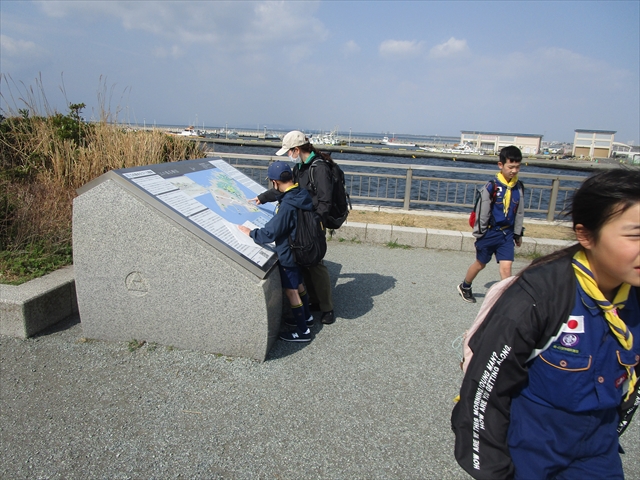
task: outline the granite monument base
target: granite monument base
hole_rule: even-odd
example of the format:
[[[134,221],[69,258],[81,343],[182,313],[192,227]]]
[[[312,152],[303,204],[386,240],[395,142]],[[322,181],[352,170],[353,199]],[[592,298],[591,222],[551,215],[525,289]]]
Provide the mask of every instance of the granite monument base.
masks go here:
[[[278,334],[282,309],[282,294],[278,268],[274,267],[262,279],[247,270],[112,180],[107,180],[85,191],[74,200],[73,227],[74,270],[79,312],[84,335],[88,338],[116,341],[129,341],[133,339],[181,348],[249,358],[263,361]]]

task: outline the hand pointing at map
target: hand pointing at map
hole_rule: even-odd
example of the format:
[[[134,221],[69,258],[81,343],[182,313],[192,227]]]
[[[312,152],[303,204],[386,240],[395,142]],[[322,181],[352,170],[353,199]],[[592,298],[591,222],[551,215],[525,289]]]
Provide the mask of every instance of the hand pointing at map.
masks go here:
[[[255,203],[257,205],[261,205],[261,203],[258,197],[256,197],[246,200],[249,202]]]

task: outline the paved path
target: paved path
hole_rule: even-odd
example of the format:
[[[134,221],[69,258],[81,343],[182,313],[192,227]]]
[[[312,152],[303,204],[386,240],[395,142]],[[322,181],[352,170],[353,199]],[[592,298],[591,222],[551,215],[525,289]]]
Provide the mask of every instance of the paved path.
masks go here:
[[[448,424],[453,400],[461,380],[458,350],[451,345],[473,319],[480,305],[463,303],[455,290],[474,254],[420,249],[390,249],[386,247],[330,242],[327,262],[335,283],[334,297],[339,318],[335,325],[314,327],[315,339],[308,345],[294,345],[277,342],[265,363],[147,345],[131,352],[127,344],[84,341],[77,317],[35,338],[23,340],[0,336],[0,479],[168,478],[209,479],[460,479],[469,478],[457,465],[452,455],[453,437]],[[627,479],[640,479],[640,430],[637,421],[623,436]],[[479,297],[499,275],[495,262],[483,270],[473,286]],[[525,265],[516,261],[516,270]]]

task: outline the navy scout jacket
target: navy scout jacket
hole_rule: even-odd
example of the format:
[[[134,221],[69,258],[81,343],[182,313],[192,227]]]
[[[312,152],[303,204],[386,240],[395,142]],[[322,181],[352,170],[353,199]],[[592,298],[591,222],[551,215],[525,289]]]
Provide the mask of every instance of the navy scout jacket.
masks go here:
[[[332,204],[333,186],[330,165],[314,153],[310,162],[302,164],[298,163],[292,169],[294,182],[298,183],[300,187],[307,190],[312,198],[314,210],[321,217],[323,225],[326,225],[326,218],[331,208]],[[270,189],[257,196],[261,203],[271,202],[275,201],[278,193],[276,189]],[[315,187],[315,192],[311,183],[310,172],[312,164],[315,164],[313,175]]]
[[[521,276],[503,293],[471,339],[469,345],[474,353],[462,383],[459,402],[454,407],[451,419],[455,440],[455,457],[462,468],[474,478],[492,480],[513,478],[514,467],[509,454],[507,439],[510,416],[511,400],[528,381],[527,361],[534,349],[542,349],[568,319],[576,301],[576,281],[571,262],[578,245],[565,250],[566,254],[557,260],[532,266],[522,272]],[[633,415],[633,406],[639,398],[636,390],[630,399],[619,406],[619,434],[623,431]],[[640,373],[640,367],[636,365],[636,371]]]
[[[482,237],[488,228],[496,226],[513,229],[515,235],[522,236],[523,231],[524,209],[524,191],[522,182],[518,181],[517,186],[512,188],[511,199],[508,212],[506,216],[504,215],[503,204],[504,193],[506,188],[499,180],[495,179],[486,184],[481,193],[479,216],[473,231],[474,237],[478,238]],[[498,188],[494,198],[493,194],[493,188]],[[492,197],[496,200],[492,202]]]
[[[275,242],[275,247],[281,266],[291,268],[297,266],[290,248],[288,238],[291,236],[295,238],[297,223],[297,208],[312,211],[313,207],[312,199],[307,191],[297,186],[288,190],[284,193],[278,193],[276,198],[279,203],[274,216],[267,223],[263,228],[251,230],[250,235],[256,243],[263,245]]]

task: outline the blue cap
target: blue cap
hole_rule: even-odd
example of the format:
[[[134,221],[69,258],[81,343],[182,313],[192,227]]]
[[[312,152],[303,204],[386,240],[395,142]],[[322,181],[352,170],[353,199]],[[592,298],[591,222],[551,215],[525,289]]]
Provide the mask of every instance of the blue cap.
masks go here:
[[[290,181],[293,177],[292,172],[290,166],[286,163],[282,161],[277,161],[268,166],[267,177],[272,180],[283,181]]]

